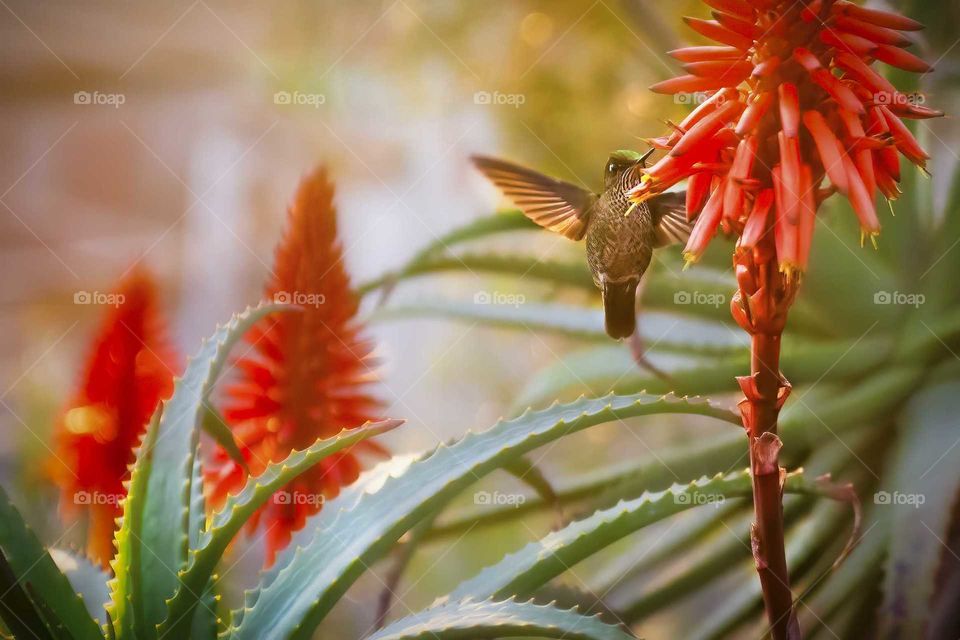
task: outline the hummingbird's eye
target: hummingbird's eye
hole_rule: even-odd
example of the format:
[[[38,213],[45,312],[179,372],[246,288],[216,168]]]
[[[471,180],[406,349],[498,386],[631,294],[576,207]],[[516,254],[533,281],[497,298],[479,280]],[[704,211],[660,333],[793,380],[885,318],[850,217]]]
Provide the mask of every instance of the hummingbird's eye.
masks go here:
[[[611,161],[612,162],[609,162],[606,169],[608,174],[612,174],[616,172],[617,168],[617,164],[615,162]]]

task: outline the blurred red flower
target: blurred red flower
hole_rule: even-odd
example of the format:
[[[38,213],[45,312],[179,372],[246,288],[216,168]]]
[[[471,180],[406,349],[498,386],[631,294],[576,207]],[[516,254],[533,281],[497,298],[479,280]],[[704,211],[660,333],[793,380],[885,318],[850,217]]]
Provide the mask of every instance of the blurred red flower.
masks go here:
[[[236,362],[240,378],[228,388],[223,415],[235,436],[251,473],[258,476],[269,462],[281,460],[292,451],[310,446],[318,438],[334,436],[344,428],[354,428],[377,418],[382,405],[368,393],[369,384],[375,380],[372,344],[362,335],[363,328],[357,320],[358,302],[350,288],[338,235],[333,187],[322,168],[303,178],[288,214],[288,229],[276,252],[274,277],[265,290],[269,300],[300,305],[303,311],[273,315],[254,327],[246,337],[250,350]],[[386,457],[386,451],[374,442],[364,441],[350,450],[329,457],[283,489],[250,521],[250,531],[262,524],[266,534],[267,566],[289,541],[293,532],[303,527],[307,517],[319,511],[324,500],[336,496],[340,488],[356,480],[361,468],[356,453],[369,453]],[[248,473],[219,446],[205,470],[207,493],[213,507],[222,505],[227,496],[241,489]]]
[[[784,274],[796,274],[806,270],[817,209],[821,201],[837,190],[849,199],[859,219],[863,237],[877,237],[881,226],[873,203],[876,190],[892,200],[899,196],[900,154],[923,169],[928,157],[900,118],[929,118],[943,115],[922,105],[916,96],[903,94],[870,66],[876,59],[908,71],[925,73],[932,67],[905,49],[912,42],[901,32],[922,29],[922,24],[897,14],[866,8],[841,0],[704,0],[713,10],[714,20],[685,19],[691,28],[721,45],[689,47],[670,52],[689,74],[658,83],[651,89],[660,93],[705,92],[708,97],[667,136],[650,141],[669,152],[647,171],[643,182],[631,195],[640,202],[689,177],[687,196],[688,216],[698,218],[684,253],[688,263],[701,257],[718,228],[740,236],[738,252],[753,250],[768,230],[773,230],[777,263]],[[830,180],[828,187],[821,187],[824,176]]]
[[[112,542],[116,519],[122,514],[121,501],[126,492],[124,483],[146,425],[160,402],[172,394],[174,371],[180,360],[168,342],[165,325],[157,308],[156,286],[146,272],[138,271],[125,278],[113,294],[77,294],[83,303],[100,302],[94,295],[111,305],[97,336],[78,391],[58,421],[55,430],[56,455],[50,461],[49,469],[61,490],[61,511],[69,518],[87,515],[87,554],[106,568],[115,551]]]

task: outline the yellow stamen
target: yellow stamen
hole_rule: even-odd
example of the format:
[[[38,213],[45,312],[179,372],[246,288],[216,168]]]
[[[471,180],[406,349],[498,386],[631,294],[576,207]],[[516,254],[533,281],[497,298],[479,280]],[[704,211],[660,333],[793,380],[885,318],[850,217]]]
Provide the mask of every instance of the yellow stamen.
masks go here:
[[[637,207],[639,203],[637,202],[633,202],[629,207],[626,212],[625,211],[624,217],[629,217],[633,210]]]
[[[700,257],[692,252],[684,252],[683,254],[684,264],[681,271],[686,271],[689,267],[697,262]]]
[[[893,205],[893,199],[888,198],[887,201],[890,211],[891,215],[895,218],[895,211]]]

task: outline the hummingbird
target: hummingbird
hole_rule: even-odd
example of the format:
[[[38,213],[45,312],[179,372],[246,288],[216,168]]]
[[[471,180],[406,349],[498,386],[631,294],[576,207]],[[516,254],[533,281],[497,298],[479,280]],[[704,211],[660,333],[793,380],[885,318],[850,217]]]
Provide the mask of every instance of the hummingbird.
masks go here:
[[[681,192],[667,192],[634,205],[627,196],[630,190],[640,184],[645,163],[653,150],[643,154],[628,150],[617,150],[610,155],[603,172],[603,191],[597,193],[503,160],[477,155],[470,157],[475,166],[521,209],[526,216],[540,226],[575,241],[586,239],[586,257],[595,285],[601,290],[605,315],[605,328],[608,335],[617,340],[630,337],[636,329],[635,297],[638,285],[652,258],[653,249],[686,241],[690,234],[691,226],[686,217],[685,194]]]

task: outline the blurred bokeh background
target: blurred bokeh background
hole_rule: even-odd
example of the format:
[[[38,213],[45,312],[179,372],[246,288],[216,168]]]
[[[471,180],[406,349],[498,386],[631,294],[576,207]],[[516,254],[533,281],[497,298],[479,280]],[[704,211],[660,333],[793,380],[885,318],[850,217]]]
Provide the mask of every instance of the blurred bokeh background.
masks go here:
[[[608,151],[644,147],[639,137],[661,134],[664,120],[680,117],[689,106],[647,91],[647,85],[676,73],[678,67],[663,52],[694,40],[679,18],[706,13],[701,2],[636,0],[446,2],[441,0],[228,2],[219,0],[179,0],[164,3],[0,0],[0,274],[0,482],[18,487],[33,523],[56,533],[55,499],[42,471],[54,418],[73,389],[101,308],[73,303],[77,291],[107,291],[136,264],[157,275],[177,346],[189,354],[217,321],[258,300],[298,177],[319,162],[328,165],[337,184],[339,217],[349,271],[357,284],[392,270],[440,235],[504,204],[466,162],[470,152],[502,155],[579,184],[597,187]],[[557,362],[570,345],[566,338],[437,320],[412,319],[372,324],[384,370],[377,391],[409,426],[388,438],[395,451],[412,451],[490,423],[510,411],[517,392],[534,372]],[[917,48],[938,70],[923,81],[934,106],[956,112],[959,2],[916,3],[905,9],[930,24]],[[590,456],[580,454],[582,440],[560,445],[544,464],[570,470],[641,455],[687,432],[680,430],[629,438],[612,426],[582,435],[591,442]],[[413,571],[410,605],[426,603],[468,569],[496,559],[520,541],[506,532],[502,545],[489,538],[471,546],[472,554],[438,552]],[[404,285],[396,295],[410,303],[443,294],[468,299],[479,290],[514,291],[517,283],[462,274]],[[923,123],[921,135],[931,153],[935,199],[944,199],[959,147],[955,119]],[[581,247],[540,234],[522,238],[526,250],[545,258],[578,258]],[[360,594],[353,604],[364,612],[351,628],[366,629],[369,608]],[[237,583],[249,582],[256,560],[238,567]],[[377,593],[375,580],[357,592]],[[518,528],[521,539],[533,538],[533,530]]]

